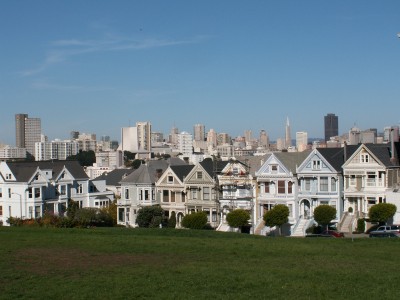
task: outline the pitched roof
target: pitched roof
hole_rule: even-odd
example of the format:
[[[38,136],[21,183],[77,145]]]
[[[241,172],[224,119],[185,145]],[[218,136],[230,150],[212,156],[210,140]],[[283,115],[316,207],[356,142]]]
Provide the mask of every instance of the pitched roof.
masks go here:
[[[52,179],[59,175],[64,167],[68,170],[75,179],[89,179],[83,168],[78,161],[67,160],[65,161],[39,161],[17,162],[7,162],[8,166],[16,178],[17,182],[27,182],[34,175],[38,168],[41,170],[52,170]]]
[[[217,174],[220,173],[229,162],[228,161],[224,161],[216,160],[214,164],[214,162],[211,158],[207,158],[200,162],[200,164],[211,177],[214,178],[216,173]]]
[[[108,173],[104,173],[100,176],[94,179],[95,180],[105,180],[107,186],[119,186],[120,181],[124,178],[136,170],[134,169],[130,169],[125,168],[121,169],[115,169]]]
[[[344,148],[317,148],[317,150],[327,161],[337,172],[341,172],[342,171],[342,167],[345,162],[346,159],[350,158],[353,154],[358,148],[360,146],[356,145],[348,145]],[[346,148],[346,155],[345,157],[344,152]]]
[[[391,156],[392,152],[391,148],[391,144],[390,143],[388,144],[364,144],[366,148],[370,150],[386,167],[398,166],[398,157],[399,143],[393,143],[395,144],[394,155],[396,159],[395,163],[391,161]]]
[[[294,174],[296,173],[296,168],[301,165],[306,158],[307,158],[310,153],[310,151],[305,151],[301,152],[277,152],[273,154],[279,159],[288,170]]]
[[[183,182],[185,176],[187,176],[190,172],[193,169],[194,165],[177,165],[173,166],[170,166],[171,169],[182,182]]]
[[[271,155],[271,153],[260,156],[240,156],[236,157],[238,161],[244,162],[244,163],[249,169],[249,171],[250,175],[255,176],[255,173],[261,168],[265,161],[269,160],[268,159]]]
[[[140,165],[140,167],[119,182],[123,183],[144,184],[150,184],[148,185],[154,184],[168,167],[168,162],[164,160],[152,160],[154,161],[149,161],[145,164]]]

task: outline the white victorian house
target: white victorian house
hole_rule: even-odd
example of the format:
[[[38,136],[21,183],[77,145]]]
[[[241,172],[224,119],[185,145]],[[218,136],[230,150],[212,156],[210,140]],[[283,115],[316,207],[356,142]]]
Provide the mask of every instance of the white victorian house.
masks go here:
[[[344,210],[348,219],[352,219],[347,224],[354,224],[356,219],[361,218],[368,218],[369,208],[375,204],[386,202],[386,192],[396,188],[399,180],[399,163],[396,148],[400,143],[391,144],[361,144],[358,148],[343,165],[344,177]],[[343,231],[350,228],[342,228]]]
[[[217,229],[220,231],[228,231],[232,230],[226,222],[226,215],[230,212],[237,209],[243,209],[249,211],[251,218],[251,225],[253,225],[254,219],[255,190],[255,186],[253,183],[253,177],[249,172],[249,166],[237,160],[229,160],[221,171],[217,174],[219,189],[222,193],[219,199],[219,206],[221,214],[221,221]]]
[[[266,156],[265,162],[256,173],[258,188],[256,205],[258,206],[256,210],[256,234],[264,234],[271,229],[264,226],[263,217],[265,213],[272,209],[275,205],[280,204],[286,205],[289,209],[289,222],[282,227],[282,235],[290,235],[293,227],[295,226],[299,216],[298,209],[297,192],[298,188],[297,186],[296,167],[302,163],[309,153],[306,151],[304,152],[283,152],[273,153]]]
[[[184,181],[186,177],[194,167],[193,165],[177,165],[175,166],[169,166],[166,170],[161,176],[156,183],[157,194],[158,193],[160,197],[160,202],[161,206],[165,212],[168,219],[174,211],[176,218],[176,225],[178,228],[181,227],[181,222],[183,218],[186,213],[186,195],[187,193],[185,189]]]
[[[103,207],[108,205],[114,198],[113,193],[106,190],[105,180],[90,180],[84,171],[77,161],[38,161],[34,162],[0,162],[0,220],[5,225],[8,218],[13,217],[27,219],[42,217],[45,212],[63,216],[68,207],[68,200],[71,199],[77,202],[80,207]]]

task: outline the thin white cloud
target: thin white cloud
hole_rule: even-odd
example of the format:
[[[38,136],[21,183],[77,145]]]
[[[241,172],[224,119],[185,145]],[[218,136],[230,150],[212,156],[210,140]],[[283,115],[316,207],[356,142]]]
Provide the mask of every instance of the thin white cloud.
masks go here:
[[[190,44],[199,43],[210,37],[208,36],[197,36],[190,39],[177,40],[150,38],[141,40],[114,35],[107,35],[107,38],[96,40],[85,40],[73,39],[57,40],[50,43],[51,49],[46,56],[45,60],[37,67],[32,69],[22,71],[21,76],[29,76],[40,73],[44,71],[51,66],[66,61],[72,57],[91,53],[112,52],[136,50],[141,50]]]

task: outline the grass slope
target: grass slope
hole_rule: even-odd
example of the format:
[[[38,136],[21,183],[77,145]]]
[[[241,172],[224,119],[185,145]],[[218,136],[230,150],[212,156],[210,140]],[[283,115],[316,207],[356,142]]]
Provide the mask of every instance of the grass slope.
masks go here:
[[[56,229],[0,227],[0,299],[161,299],[206,299],[267,299],[397,299],[398,293],[400,258],[397,254],[400,248],[400,241],[393,239],[342,239],[321,239],[269,238],[239,234],[204,231],[157,229],[150,230],[117,228],[99,229]]]

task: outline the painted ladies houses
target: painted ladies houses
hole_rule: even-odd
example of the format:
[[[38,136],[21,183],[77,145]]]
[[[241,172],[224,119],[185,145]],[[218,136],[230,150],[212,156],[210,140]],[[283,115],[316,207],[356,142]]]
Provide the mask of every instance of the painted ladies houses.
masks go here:
[[[390,144],[360,144],[357,149],[348,159],[343,165],[344,179],[344,202],[345,220],[341,230],[346,232],[355,229],[355,219],[360,218],[367,218],[370,207],[376,203],[386,203],[386,191],[397,187],[399,168],[398,154],[399,143],[394,143]]]
[[[291,227],[295,225],[299,217],[297,195],[297,184],[296,169],[304,160],[310,152],[307,151],[303,152],[283,152],[273,153],[265,157],[265,162],[256,173],[258,190],[256,205],[257,205],[256,214],[256,223],[255,234],[264,234],[270,229],[264,226],[263,215],[278,204],[282,204],[288,206],[289,210],[289,222],[282,227],[282,234],[287,235],[291,235]]]
[[[149,161],[145,164],[140,165],[139,168],[121,180],[121,197],[117,202],[118,211],[117,222],[118,224],[132,227],[136,227],[136,219],[138,211],[141,207],[160,204],[160,196],[156,192],[156,183],[170,164],[164,160],[155,160],[153,161]]]
[[[219,188],[222,193],[219,199],[219,206],[221,213],[221,222],[217,229],[220,231],[228,231],[232,230],[226,222],[226,215],[230,212],[237,209],[243,209],[249,211],[251,218],[251,223],[254,223],[254,216],[253,209],[255,202],[254,196],[255,194],[253,181],[253,177],[249,172],[249,166],[237,160],[229,160],[223,169],[217,175]]]
[[[314,209],[320,205],[329,205],[335,208],[337,212],[336,217],[332,222],[337,223],[339,222],[343,212],[343,179],[342,166],[346,157],[354,151],[355,147],[349,146],[345,148],[318,148],[312,151],[304,161],[297,169],[297,174],[299,186],[298,196],[299,220],[293,235],[304,235],[307,228],[313,221]]]
[[[66,212],[68,205],[68,200],[71,199],[78,202],[80,207],[98,207],[107,206],[114,198],[113,193],[106,190],[105,184],[104,180],[90,180],[82,168],[77,161],[38,161],[34,162],[0,162],[0,219],[4,225],[9,217],[16,217],[24,219],[41,217],[46,212],[62,215]]]
[[[219,188],[216,180],[216,176],[225,166],[227,162],[214,160],[207,158],[193,167],[193,168],[185,178],[184,182],[186,197],[186,213],[201,211],[207,212],[208,223],[215,229],[219,224],[219,219],[218,215],[219,211],[219,205],[218,201],[219,197]]]
[[[178,165],[174,166],[169,166],[156,183],[157,192],[161,198],[160,202],[161,206],[166,213],[166,217],[170,217],[173,212],[175,212],[176,218],[176,225],[178,228],[181,226],[181,222],[183,218],[186,213],[186,195],[187,193],[185,189],[184,181],[186,177],[194,167],[193,165]]]

